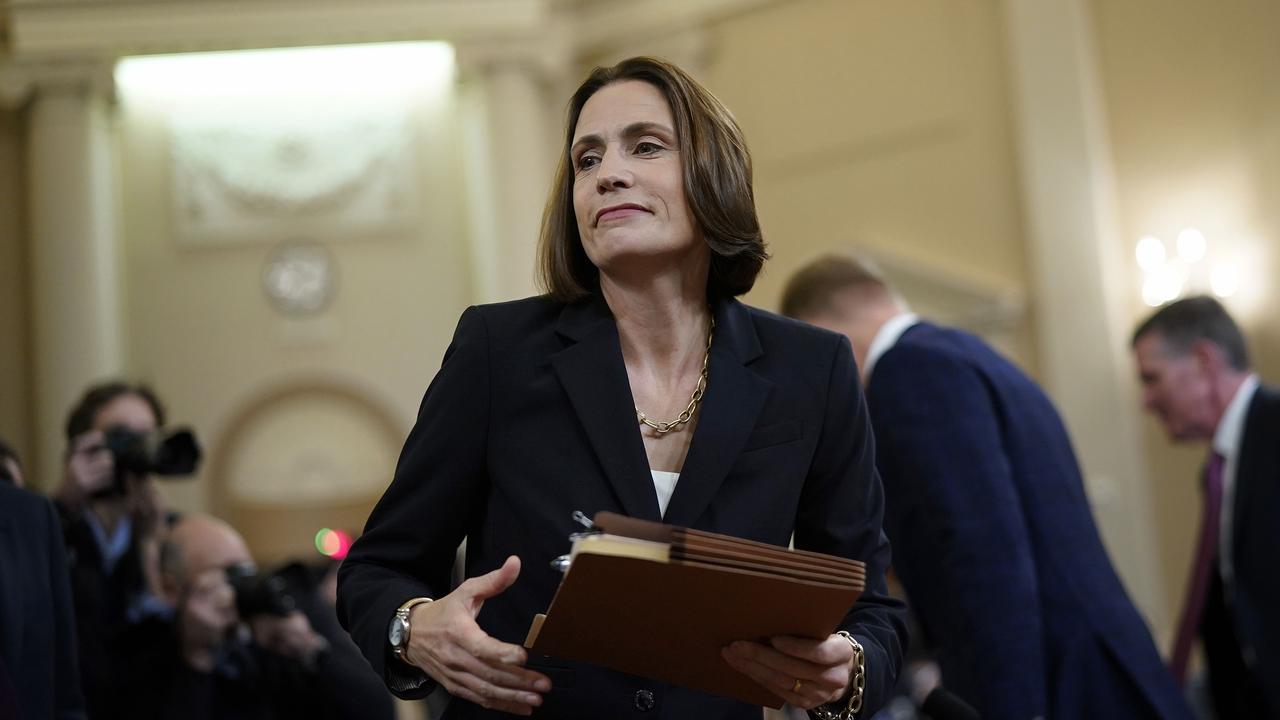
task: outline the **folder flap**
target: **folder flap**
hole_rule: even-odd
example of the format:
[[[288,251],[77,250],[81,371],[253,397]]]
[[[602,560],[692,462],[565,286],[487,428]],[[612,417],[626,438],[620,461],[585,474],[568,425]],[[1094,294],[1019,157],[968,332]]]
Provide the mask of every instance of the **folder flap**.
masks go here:
[[[593,523],[605,533],[656,542],[671,543],[675,536],[676,527],[618,514],[606,511],[600,511],[594,516]]]

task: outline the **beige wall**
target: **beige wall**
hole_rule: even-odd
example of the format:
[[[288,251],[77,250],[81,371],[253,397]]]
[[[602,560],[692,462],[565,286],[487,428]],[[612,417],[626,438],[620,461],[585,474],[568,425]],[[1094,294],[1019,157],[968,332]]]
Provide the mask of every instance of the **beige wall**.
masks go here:
[[[994,293],[1009,290],[1025,297],[1028,275],[1014,165],[998,4],[985,2],[848,2],[844,0],[806,0],[776,4],[721,23],[714,30],[705,82],[735,113],[746,133],[756,164],[756,196],[772,258],[748,301],[775,309],[786,279],[799,266],[821,253],[855,246],[903,264],[926,268],[938,280]],[[1018,361],[1035,370],[1028,322],[1004,345]]]
[[[1132,246],[1141,235],[1154,234],[1169,241],[1182,226],[1198,226],[1224,252],[1241,252],[1258,260],[1253,283],[1227,302],[1249,337],[1257,366],[1264,378],[1280,378],[1280,326],[1273,320],[1280,299],[1280,202],[1280,83],[1280,48],[1275,31],[1280,25],[1280,5],[1265,0],[1206,3],[1189,0],[1093,0],[1115,166],[1122,241],[1132,264]],[[1198,521],[1199,493],[1196,480],[1204,448],[1171,448],[1153,419],[1146,421],[1146,441],[1156,498],[1155,512],[1170,608],[1180,607]],[[1146,313],[1135,292],[1133,314],[1135,321]]]
[[[36,475],[34,433],[31,423],[30,371],[26,237],[26,159],[25,150],[26,126],[22,111],[0,110],[0,436],[7,440],[23,458],[29,474]],[[32,477],[29,482],[43,482],[42,478]]]
[[[254,547],[273,555],[306,551],[312,537],[279,524],[281,515],[250,501],[237,502],[234,489],[287,476],[289,482],[308,483],[307,473],[343,470],[308,467],[309,458],[325,455],[352,472],[381,475],[380,485],[369,489],[369,477],[327,479],[365,489],[364,494],[339,493],[331,503],[275,503],[274,510],[296,509],[315,519],[311,532],[323,523],[325,506],[333,510],[329,524],[360,530],[349,508],[362,505],[365,515],[390,477],[397,452],[461,313],[471,296],[464,193],[452,103],[420,111],[416,121],[421,137],[416,165],[420,179],[420,223],[402,232],[372,238],[338,231],[323,238],[333,255],[338,275],[337,298],[319,317],[291,320],[272,308],[262,288],[263,267],[277,242],[295,237],[288,227],[265,237],[245,236],[220,244],[191,246],[175,238],[168,136],[163,112],[149,106],[123,108],[118,121],[128,365],[135,376],[152,383],[169,404],[173,422],[194,424],[203,438],[209,460],[197,481],[166,486],[171,503],[188,510],[213,508],[249,523],[240,527]],[[388,444],[382,467],[355,467],[339,435],[343,416],[374,419],[372,434],[356,437],[352,445]],[[270,427],[282,446],[265,448],[232,431],[247,421]],[[307,398],[344,398],[341,406],[307,413]],[[231,468],[265,473],[262,478],[225,476]],[[272,454],[294,456],[286,467],[272,466]],[[240,438],[235,448],[226,446],[232,436]]]

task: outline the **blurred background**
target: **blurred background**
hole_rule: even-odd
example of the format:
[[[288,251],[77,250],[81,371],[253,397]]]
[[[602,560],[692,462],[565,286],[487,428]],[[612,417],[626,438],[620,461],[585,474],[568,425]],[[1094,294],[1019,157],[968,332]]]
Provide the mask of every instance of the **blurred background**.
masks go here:
[[[1191,292],[1216,293],[1244,327],[1262,377],[1280,378],[1280,328],[1275,321],[1280,233],[1280,5],[1268,0],[865,0],[19,0],[0,9],[0,433],[17,447],[37,488],[52,489],[61,470],[64,417],[86,385],[113,375],[149,382],[164,398],[172,421],[197,428],[207,455],[197,479],[163,484],[175,510],[215,512],[237,526],[263,564],[350,542],[319,528],[358,530],[387,482],[420,400],[465,306],[532,295],[535,239],[570,93],[591,66],[638,54],[662,55],[691,71],[735,112],[754,153],[756,198],[773,258],[746,302],[772,310],[791,271],[820,253],[850,249],[875,260],[921,314],[980,332],[1045,385],[1070,425],[1108,550],[1166,654],[1194,543],[1201,448],[1174,450],[1139,407],[1127,336],[1150,307]]]

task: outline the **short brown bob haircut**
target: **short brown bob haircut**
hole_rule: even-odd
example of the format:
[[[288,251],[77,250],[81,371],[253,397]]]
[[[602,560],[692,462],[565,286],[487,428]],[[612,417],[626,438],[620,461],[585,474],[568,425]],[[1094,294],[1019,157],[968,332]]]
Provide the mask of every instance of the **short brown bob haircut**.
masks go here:
[[[768,256],[754,205],[751,158],[741,130],[726,106],[680,68],[663,60],[638,56],[609,67],[596,67],[573,95],[568,105],[564,142],[543,217],[539,241],[539,283],[552,299],[568,303],[599,291],[598,269],[591,263],[582,246],[573,205],[574,174],[569,153],[579,116],[588,99],[607,85],[632,80],[647,82],[662,92],[673,114],[687,200],[711,253],[707,292],[709,301],[736,296],[749,291]]]

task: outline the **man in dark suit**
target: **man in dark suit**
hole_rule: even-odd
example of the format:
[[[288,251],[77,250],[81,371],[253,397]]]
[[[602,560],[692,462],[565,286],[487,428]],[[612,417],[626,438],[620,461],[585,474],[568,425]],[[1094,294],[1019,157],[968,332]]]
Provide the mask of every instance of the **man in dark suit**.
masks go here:
[[[1221,304],[1210,297],[1192,297],[1164,306],[1138,326],[1131,341],[1142,384],[1144,407],[1159,417],[1174,442],[1210,442],[1211,452],[1203,472],[1205,498],[1198,542],[1171,666],[1179,681],[1185,677],[1193,639],[1199,634],[1204,648],[1213,703],[1220,718],[1280,718],[1280,581],[1277,577],[1275,554],[1280,547],[1280,390],[1262,384],[1251,370],[1243,335]]]
[[[0,718],[53,718],[59,720],[83,719],[85,715],[78,666],[67,568],[59,523],[51,504],[39,496],[20,489],[9,482],[0,482]]]
[[[848,335],[862,371],[886,496],[885,528],[893,543],[895,567],[925,631],[938,645],[943,685],[975,707],[984,718],[1185,718],[1190,714],[1159,657],[1148,630],[1112,568],[1096,529],[1068,434],[1052,403],[1032,380],[977,337],[918,320],[878,275],[852,259],[828,256],[804,268],[790,282],[783,300],[784,313]]]

